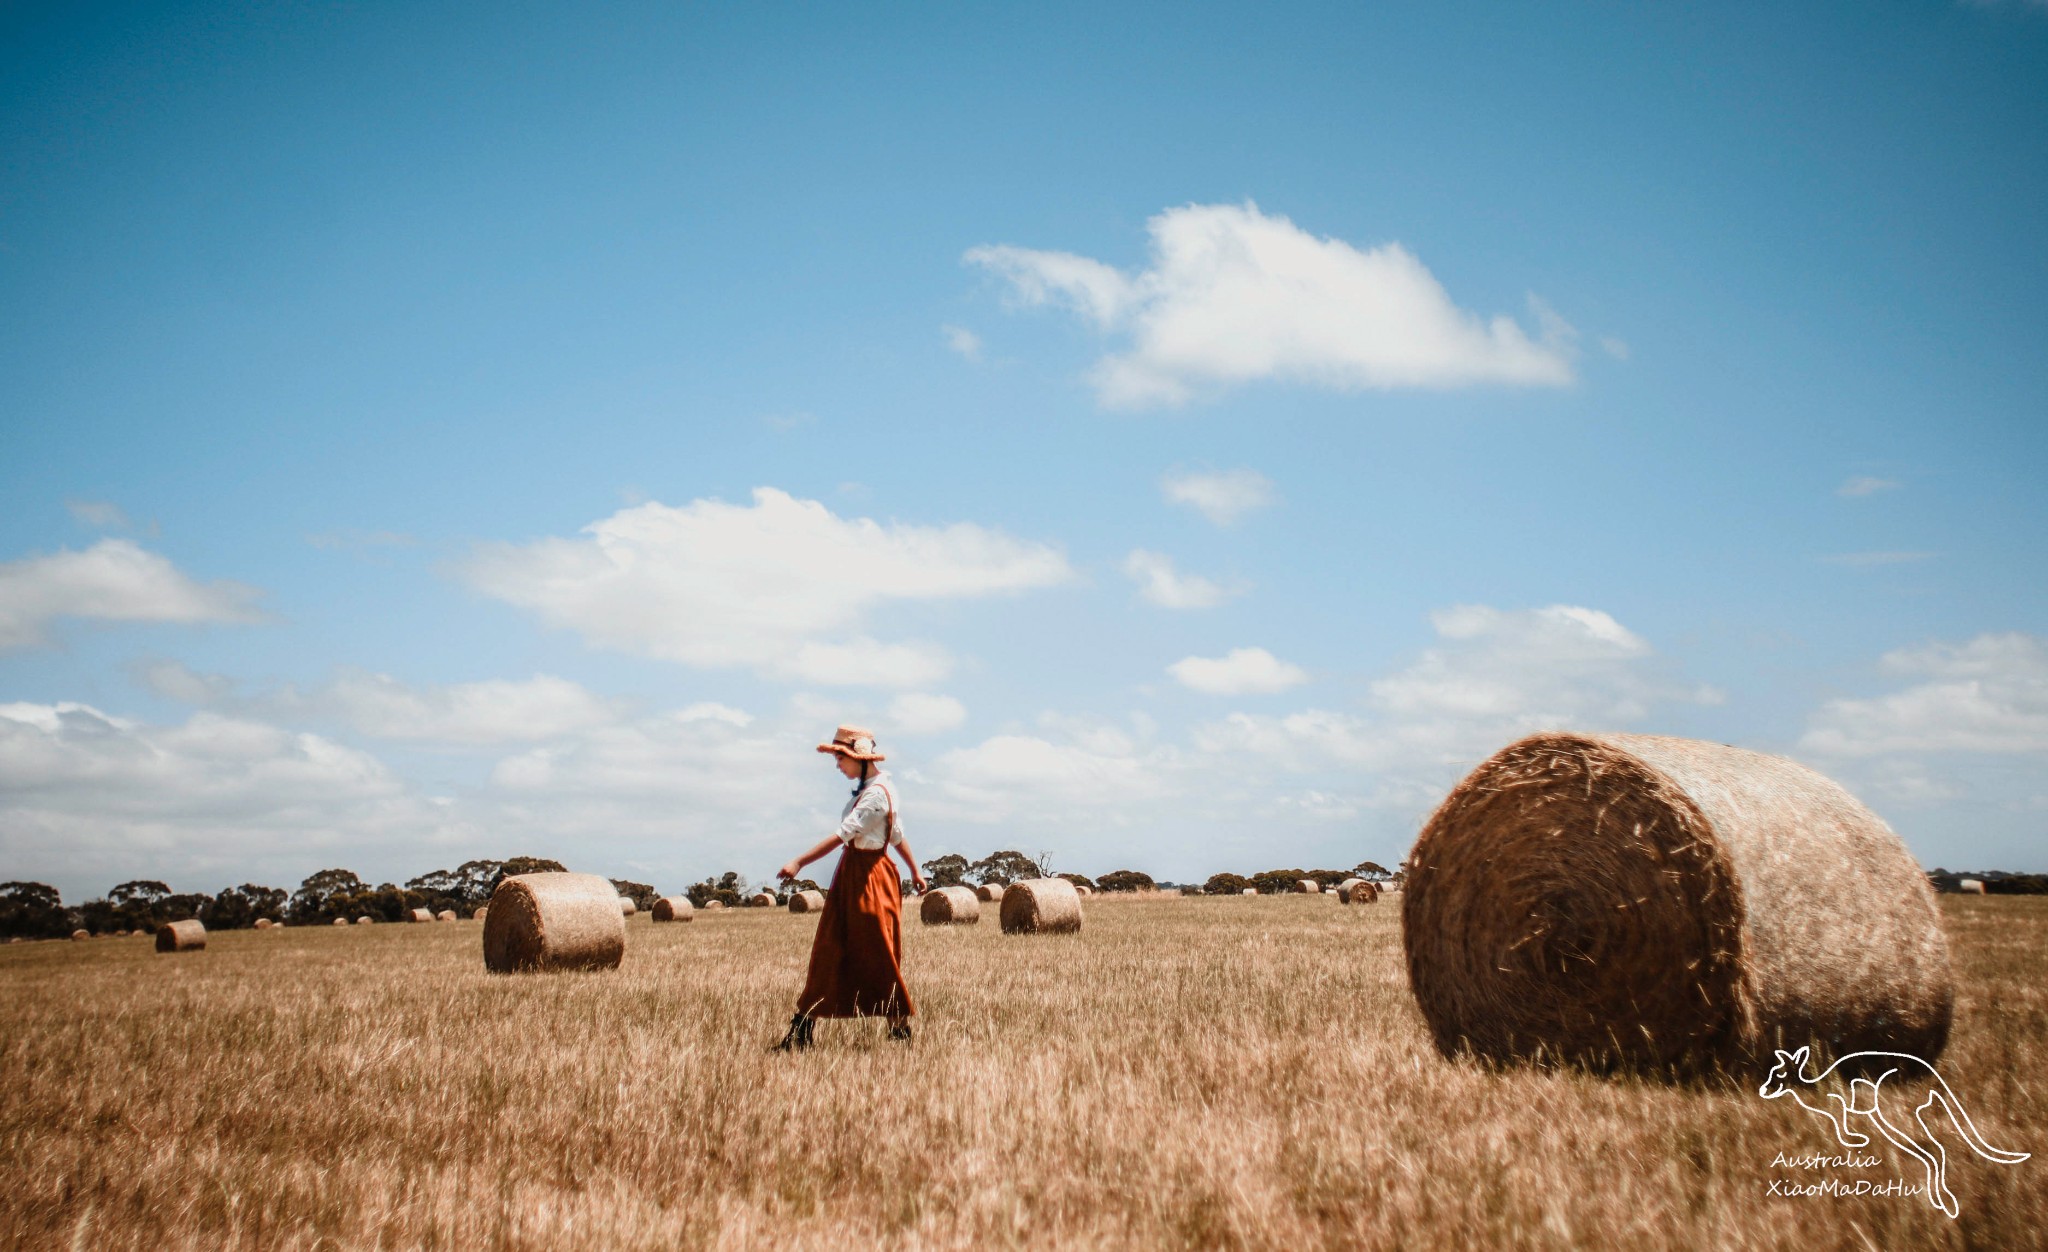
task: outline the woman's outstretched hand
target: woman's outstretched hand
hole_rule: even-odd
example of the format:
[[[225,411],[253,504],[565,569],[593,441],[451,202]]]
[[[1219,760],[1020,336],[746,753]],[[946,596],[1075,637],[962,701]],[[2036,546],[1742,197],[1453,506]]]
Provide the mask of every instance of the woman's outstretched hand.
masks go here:
[[[929,884],[922,872],[913,871],[912,881],[917,894],[923,894],[929,890]]]
[[[795,860],[786,864],[778,870],[778,878],[785,882],[795,879],[802,866]]]

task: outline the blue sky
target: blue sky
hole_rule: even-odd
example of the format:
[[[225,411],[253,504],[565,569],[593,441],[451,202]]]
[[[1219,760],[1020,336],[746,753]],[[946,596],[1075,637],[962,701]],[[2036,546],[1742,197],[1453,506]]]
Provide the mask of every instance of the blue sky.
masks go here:
[[[2048,652],[2041,483],[2048,379],[2048,6],[2012,1],[1631,12],[1618,6],[1056,6],[849,11],[469,6],[38,8],[0,16],[0,876],[50,880],[74,898],[140,875],[203,891],[246,879],[288,884],[328,864],[395,879],[473,856],[534,852],[671,887],[731,867],[758,878],[816,836],[842,789],[809,748],[842,719],[867,720],[890,749],[920,854],[1016,846],[1088,873],[1135,865],[1164,878],[1400,857],[1435,798],[1497,746],[1547,725],[1696,735],[1797,756],[1844,782],[1934,864],[2048,869]]]

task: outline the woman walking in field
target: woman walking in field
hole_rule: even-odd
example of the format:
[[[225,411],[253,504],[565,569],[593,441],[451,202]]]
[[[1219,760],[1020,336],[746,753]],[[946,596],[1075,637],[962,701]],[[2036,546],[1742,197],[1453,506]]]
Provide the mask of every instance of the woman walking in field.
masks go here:
[[[843,847],[818,924],[806,980],[787,1034],[776,1050],[790,1051],[811,1046],[816,1018],[886,1016],[891,1040],[910,1040],[909,1018],[915,1011],[901,973],[902,894],[900,881],[888,854],[892,847],[902,859],[918,892],[928,886],[904,836],[892,780],[876,766],[884,759],[868,729],[841,725],[830,742],[818,745],[817,751],[832,755],[841,773],[856,783],[837,830],[779,871],[781,880],[792,880],[808,865]]]

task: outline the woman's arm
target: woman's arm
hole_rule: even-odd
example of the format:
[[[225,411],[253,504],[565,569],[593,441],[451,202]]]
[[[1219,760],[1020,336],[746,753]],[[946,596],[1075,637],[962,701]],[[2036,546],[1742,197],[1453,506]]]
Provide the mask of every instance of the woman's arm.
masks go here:
[[[911,850],[906,839],[899,837],[894,846],[895,851],[909,868],[914,886],[919,893],[929,890],[929,885]]]
[[[784,865],[778,872],[778,878],[784,881],[793,880],[804,867],[827,856],[834,850],[842,846],[842,838],[835,834],[827,837],[797,858]]]

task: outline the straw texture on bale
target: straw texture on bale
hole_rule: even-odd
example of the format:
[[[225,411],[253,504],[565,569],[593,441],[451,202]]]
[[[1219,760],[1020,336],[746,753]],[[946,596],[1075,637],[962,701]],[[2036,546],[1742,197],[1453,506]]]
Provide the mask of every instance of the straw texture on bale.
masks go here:
[[[1337,892],[1340,902],[1346,904],[1365,904],[1376,903],[1380,895],[1379,887],[1369,880],[1359,879],[1350,879],[1339,885]]]
[[[493,972],[617,968],[625,950],[625,924],[616,889],[602,876],[566,872],[543,872],[506,877],[494,889],[482,938],[486,967]]]
[[[1550,734],[1521,739],[1479,766],[1440,804],[1415,843],[1402,903],[1404,941],[1412,991],[1441,1051],[1469,1048],[1488,1059],[1559,1059],[1598,1069],[1745,1070],[1773,1050],[1813,1042],[1824,1052],[1904,1051],[1932,1062],[1946,1043],[1954,1000],[1947,948],[1929,883],[1896,834],[1835,783],[1792,761],[1711,743],[1655,736]]]
[[[619,907],[622,916],[633,916],[637,911],[637,906],[631,898],[621,895],[619,899]]]
[[[1958,888],[1961,893],[1970,894],[1986,894],[1986,888],[1983,881],[1975,879],[1963,879],[1959,881]]]
[[[165,924],[157,928],[155,935],[155,950],[160,953],[194,951],[202,949],[206,946],[207,933],[202,923],[196,919],[186,919]]]
[[[773,895],[767,892],[758,892],[749,897],[747,902],[750,907],[772,907],[775,903]]]
[[[693,920],[695,911],[688,897],[665,897],[657,900],[651,911],[652,921],[657,923],[678,922],[688,922]]]
[[[1021,881],[1010,885],[1003,893],[1000,906],[1000,923],[1003,933],[1074,933],[1081,928],[1082,918],[1080,898],[1073,885],[1064,879],[1048,878]]]
[[[980,920],[982,901],[973,889],[963,886],[951,886],[931,890],[925,893],[919,907],[919,920],[928,925],[959,924],[975,924]]]
[[[973,889],[978,898],[985,902],[998,902],[1003,898],[1004,888],[991,884],[983,884]]]
[[[792,894],[788,902],[788,910],[793,913],[818,913],[824,911],[825,897],[822,891],[808,890]]]
[[[407,912],[406,920],[411,923],[430,923],[435,920],[432,912],[424,908],[413,908]]]
[[[454,922],[458,920],[457,914],[452,910],[443,910],[435,915],[436,922]]]

